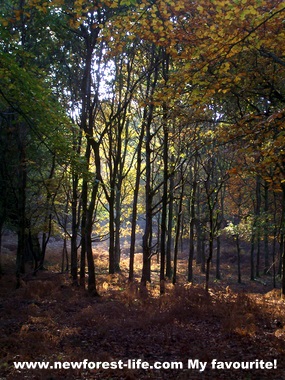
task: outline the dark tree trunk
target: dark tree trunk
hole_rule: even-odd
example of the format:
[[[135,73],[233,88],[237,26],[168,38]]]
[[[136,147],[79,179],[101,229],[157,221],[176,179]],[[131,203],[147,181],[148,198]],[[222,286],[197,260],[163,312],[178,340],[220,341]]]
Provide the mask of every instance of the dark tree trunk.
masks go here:
[[[168,191],[168,128],[164,123],[163,127],[164,131],[163,160],[163,187],[162,202],[161,225],[161,247],[160,270],[160,292],[162,295],[165,291],[164,287],[165,275],[165,270],[166,248],[167,224],[167,213]],[[165,109],[164,113],[167,111]]]
[[[282,260],[282,267],[281,286],[281,296],[284,300],[285,296],[285,250],[284,248],[285,246],[283,241],[282,254],[281,258]],[[282,213],[281,228],[281,232],[284,240],[285,221],[285,184],[283,183],[281,184],[282,188]]]
[[[269,186],[267,182],[265,182],[264,189],[264,205],[265,219],[264,238],[264,274],[268,274],[270,265],[269,258],[269,230],[268,232],[269,224],[268,216],[269,206]]]
[[[81,215],[81,208],[79,203],[78,196],[79,177],[77,173],[75,167],[72,171],[72,186],[71,193],[72,191],[71,202],[71,241],[70,264],[70,270],[72,281],[74,285],[78,285],[78,249],[77,245],[78,237],[78,231],[80,223]],[[73,148],[75,152],[79,155],[81,151],[82,137],[82,129],[78,136],[74,136],[74,143]]]
[[[257,242],[256,262],[256,267],[255,269],[256,273],[256,277],[260,277],[260,244],[261,236],[260,238],[261,232],[260,233],[261,228],[261,224],[259,218],[260,218],[261,208],[261,180],[260,176],[257,176],[256,181],[256,209],[255,214],[258,219],[257,224],[257,236],[256,234]]]
[[[129,281],[133,281],[134,273],[134,260],[135,250],[136,236],[137,214],[137,208],[138,198],[140,183],[141,174],[142,148],[142,143],[143,141],[145,128],[144,127],[144,122],[141,128],[141,130],[139,139],[138,144],[137,161],[136,176],[134,192],[133,204],[132,213],[131,232],[130,251],[129,274]]]
[[[181,229],[182,209],[183,205],[184,185],[182,185],[181,193],[180,194],[178,210],[177,215],[177,220],[175,237],[174,250],[174,259],[173,276],[172,283],[175,284],[177,280],[177,269],[178,251],[179,241],[181,230]]]
[[[18,178],[18,239],[18,243],[16,261],[16,287],[19,288],[20,286],[20,279],[21,275],[25,270],[25,251],[27,243],[28,236],[26,232],[28,227],[26,224],[27,219],[26,216],[26,190],[27,184],[26,149],[26,127],[23,123],[19,125],[18,145],[19,155]]]
[[[63,240],[62,258],[61,271],[62,273],[67,272],[68,272],[69,268],[68,250],[67,249],[67,238],[66,233]]]
[[[195,205],[196,201],[197,183],[197,157],[195,157],[194,170],[193,177],[192,192],[190,202],[190,226],[189,247],[188,268],[188,282],[193,282],[193,270],[194,248],[194,231],[196,222]]]
[[[255,244],[255,233],[256,232],[252,231],[251,236],[250,247],[251,247],[250,251],[250,255],[251,271],[250,280],[253,281],[255,280],[255,266],[254,262],[255,262],[254,258]]]
[[[121,180],[120,178],[117,188],[116,186],[115,203],[115,208],[116,212],[115,219],[115,247],[114,245],[115,251],[115,270],[116,272],[120,272],[121,251],[120,237],[121,225],[121,191],[122,183],[121,185]]]
[[[154,104],[152,103],[144,110],[145,136],[145,219],[145,228],[143,238],[143,260],[141,284],[146,287],[146,283],[151,281],[151,243],[152,239],[151,235],[152,231],[152,217],[153,219],[152,209],[153,193],[151,187],[151,153],[152,155],[151,144],[152,137],[151,130],[151,126],[153,118]],[[158,57],[156,57],[156,48],[153,44],[151,54],[151,65],[154,65],[153,75],[149,77],[147,85],[150,89],[146,92],[149,93],[149,99],[152,99],[154,94],[158,78]]]
[[[168,192],[169,165],[169,161],[168,157],[169,153],[169,143],[168,110],[168,106],[165,101],[162,106],[162,113],[163,141],[163,185],[162,202],[161,225],[161,248],[160,271],[160,294],[165,294],[165,271],[166,249],[167,225],[167,214]],[[169,77],[169,55],[163,50],[162,74],[163,78],[165,84],[167,84]]]
[[[218,236],[216,240],[217,242],[217,249],[216,266],[216,279],[219,280],[221,279],[220,266],[220,259],[221,249],[221,245],[220,236]]]
[[[201,217],[200,191],[201,191],[199,184],[197,184],[196,207],[196,216],[195,227],[197,234],[197,238],[196,259],[196,265],[201,265],[201,270],[204,274],[205,270],[205,251],[203,248],[204,233],[203,233]]]
[[[114,274],[115,272],[115,239],[114,212],[114,189],[111,189],[109,205],[109,274]]]
[[[71,268],[70,268],[72,280],[75,285],[77,285],[78,277],[78,266],[77,261],[78,257],[77,248],[78,224],[78,207],[77,190],[78,182],[77,177],[76,175],[73,179],[73,185],[72,183],[73,191],[73,195],[71,203],[72,220],[71,235],[71,262],[70,264]]]
[[[169,197],[168,216],[167,240],[166,251],[166,277],[170,279],[171,279],[172,275],[172,260],[171,256],[172,242],[172,238],[173,218],[173,212],[174,192],[174,177],[173,173],[170,177]]]
[[[152,202],[151,179],[151,167],[150,169],[151,161],[151,152],[150,143],[151,139],[150,128],[150,123],[146,123],[146,142],[145,140],[146,147],[146,165],[145,202],[146,218],[145,223],[145,227],[143,239],[143,256],[142,275],[141,282],[143,286],[146,286],[147,281],[151,281],[150,274],[150,266],[151,246],[150,241],[151,243],[152,219]]]
[[[208,293],[209,287],[210,267],[212,261],[214,246],[214,235],[213,216],[213,210],[210,206],[210,210],[209,221],[210,226],[209,245],[209,252],[208,257],[206,263],[206,278],[205,289]]]
[[[241,253],[240,246],[239,235],[237,234],[235,238],[236,239],[237,253],[237,258],[238,274],[238,283],[241,283],[242,282],[241,277]]]

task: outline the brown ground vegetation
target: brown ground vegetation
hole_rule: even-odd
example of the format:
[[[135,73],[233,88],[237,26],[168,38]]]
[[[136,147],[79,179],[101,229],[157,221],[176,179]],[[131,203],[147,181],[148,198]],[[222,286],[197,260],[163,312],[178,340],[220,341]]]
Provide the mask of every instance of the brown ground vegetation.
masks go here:
[[[74,379],[211,379],[269,379],[280,380],[284,378],[285,366],[285,321],[284,305],[277,290],[273,290],[270,280],[255,282],[246,281],[241,285],[236,284],[236,279],[230,276],[231,254],[223,267],[223,280],[218,282],[211,281],[211,291],[207,295],[203,288],[203,276],[195,269],[195,284],[184,284],[187,263],[181,257],[179,281],[176,286],[167,283],[167,293],[160,297],[155,261],[153,275],[154,281],[146,290],[141,289],[138,279],[132,284],[128,283],[126,270],[129,261],[125,256],[122,261],[122,273],[113,276],[107,275],[105,247],[94,251],[97,267],[98,290],[102,297],[92,297],[82,289],[71,286],[68,274],[61,274],[59,268],[60,248],[55,246],[49,249],[46,266],[48,270],[40,272],[34,277],[27,275],[20,289],[15,290],[14,267],[14,252],[5,249],[2,255],[4,273],[0,280],[0,380],[39,379],[43,380]],[[13,361],[62,362],[69,361],[125,361],[138,358],[151,363],[181,361],[185,366],[183,370],[143,370],[139,369],[107,370],[74,370],[15,370]],[[262,360],[269,361],[277,360],[277,369],[241,370],[237,369],[213,370],[210,366],[212,359],[229,362]],[[198,359],[209,364],[204,372],[186,368],[188,359]],[[139,253],[136,257],[136,270],[139,276],[140,258]]]

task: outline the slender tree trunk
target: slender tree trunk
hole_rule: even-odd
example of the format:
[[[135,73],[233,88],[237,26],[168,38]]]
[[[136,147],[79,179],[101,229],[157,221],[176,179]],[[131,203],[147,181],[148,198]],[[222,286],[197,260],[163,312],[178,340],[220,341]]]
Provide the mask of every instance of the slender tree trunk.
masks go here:
[[[152,141],[151,127],[153,116],[154,108],[154,104],[152,103],[144,110],[145,132],[145,219],[145,227],[143,239],[143,261],[141,283],[144,286],[146,286],[147,281],[151,282],[151,244],[152,222],[152,205],[153,195],[151,187],[151,139]],[[155,68],[153,73],[153,77],[149,76],[148,85],[150,89],[147,93],[149,93],[149,99],[153,99],[154,94],[158,78],[158,63],[156,62],[159,58],[155,56],[156,48],[153,44],[152,49],[151,64],[155,64]]]
[[[82,193],[81,197],[82,201],[82,207],[81,228],[81,241],[80,262],[80,269],[79,278],[80,286],[85,289],[85,276],[86,268],[85,270],[86,264],[86,232],[87,234],[86,228],[87,206],[87,188],[85,184],[83,184],[82,189]]]
[[[174,252],[174,261],[173,276],[172,283],[175,284],[177,280],[177,265],[178,257],[179,239],[181,231],[181,225],[182,213],[183,201],[184,189],[184,185],[182,185],[181,193],[180,193],[178,210],[177,217],[177,221],[175,237]]]
[[[254,225],[253,227],[253,231],[251,232],[250,251],[250,255],[251,271],[250,280],[253,281],[255,280],[255,267],[254,260],[255,242],[255,238]]]
[[[209,252],[208,257],[206,263],[206,278],[205,289],[208,293],[209,286],[210,268],[211,263],[213,255],[214,243],[214,235],[213,216],[213,210],[211,206],[210,208],[210,214],[209,218],[210,218],[209,222],[210,226],[209,247]]]
[[[109,210],[109,274],[114,274],[115,272],[115,228],[114,224],[115,220],[114,215],[114,189],[112,188],[110,193]]]
[[[141,174],[142,148],[142,143],[143,141],[145,128],[144,127],[144,123],[143,123],[138,143],[137,161],[136,176],[134,192],[133,204],[132,213],[131,236],[130,247],[130,251],[129,274],[129,281],[133,281],[134,273],[134,259],[135,251],[136,235],[137,213],[137,208],[138,198],[140,183]]]
[[[121,178],[118,184],[118,185],[115,190],[116,190],[115,197],[115,208],[116,212],[115,219],[115,269],[116,272],[120,272],[121,249],[120,239],[121,221],[121,189],[122,185],[121,182]]]
[[[151,167],[150,169],[151,161],[150,157],[151,155],[150,141],[151,139],[150,129],[150,125],[151,124],[147,123],[146,128],[146,161],[145,196],[145,206],[146,214],[145,227],[143,239],[143,261],[142,270],[141,285],[146,286],[147,281],[150,281],[150,264],[151,248],[150,244],[152,225],[152,203],[151,180]]]
[[[274,198],[274,215],[273,219],[274,227],[274,234],[273,232],[274,238],[273,242],[272,255],[272,263],[273,275],[272,273],[273,279],[273,288],[276,288],[276,251],[277,233],[278,233],[277,228],[276,216],[277,210],[276,198],[276,194],[275,193],[273,194]]]
[[[90,162],[91,151],[91,147],[88,141],[87,142],[85,154],[85,178],[83,178],[81,196],[82,215],[81,218],[81,244],[80,267],[80,286],[85,288],[85,271],[86,253],[87,249],[86,245],[87,227],[87,219],[88,197],[88,173]]]
[[[52,229],[52,217],[51,208],[52,208],[55,196],[52,196],[52,195],[49,189],[47,187],[46,204],[46,211],[44,219],[45,231],[44,231],[42,236],[41,255],[38,269],[43,270],[44,268],[44,263],[47,245],[51,235]],[[54,176],[56,164],[56,157],[54,153],[52,159],[52,164],[50,170],[48,178],[48,180],[52,180]]]
[[[281,286],[281,296],[284,300],[285,296],[285,247],[284,242],[283,240],[282,253],[281,260],[282,258],[282,267]],[[285,221],[285,184],[283,183],[281,184],[282,188],[282,213],[281,228],[281,232],[284,240]]]
[[[71,268],[71,275],[73,283],[73,284],[77,285],[78,279],[78,265],[77,261],[78,257],[77,248],[77,240],[79,223],[78,212],[78,197],[77,193],[78,185],[78,177],[77,175],[73,175],[72,182],[72,197],[71,206],[72,220],[71,225],[72,223],[71,232],[71,258],[70,256],[71,262],[70,264]]]
[[[189,247],[188,268],[188,282],[193,282],[193,269],[194,247],[194,230],[196,222],[195,205],[196,201],[197,181],[197,154],[195,157],[194,168],[193,179],[192,192],[190,202],[190,236]]]
[[[94,216],[95,206],[98,193],[99,183],[103,184],[101,173],[100,143],[95,141],[93,138],[90,138],[90,143],[92,147],[94,155],[95,169],[95,179],[93,180],[91,192],[90,200],[87,211],[86,226],[86,254],[88,269],[88,291],[94,295],[99,296],[96,285],[95,265],[94,260],[92,246],[92,232]]]
[[[260,230],[261,229],[260,222],[261,202],[261,180],[260,176],[257,176],[256,181],[256,217],[258,218],[257,227],[257,236],[256,234],[257,239],[257,243],[256,262],[256,277],[260,277]]]
[[[19,154],[18,179],[18,184],[19,188],[18,195],[18,243],[16,261],[16,287],[19,288],[20,286],[20,279],[21,273],[24,273],[25,269],[25,263],[24,265],[25,255],[25,251],[27,243],[27,235],[26,231],[27,227],[26,222],[26,198],[27,176],[27,170],[26,163],[27,159],[26,154],[26,127],[23,122],[19,126],[18,144]]]
[[[93,185],[91,193],[91,197],[89,205],[84,205],[83,210],[84,210],[86,206],[86,212],[83,211],[83,215],[82,220],[85,220],[81,227],[83,227],[82,232],[82,241],[81,262],[82,260],[81,270],[84,274],[80,273],[81,286],[85,286],[85,256],[87,260],[88,276],[87,285],[88,283],[88,291],[94,295],[98,295],[96,288],[95,266],[94,262],[92,246],[92,234],[93,220],[93,216],[98,188],[98,184],[96,181]],[[84,261],[84,266],[82,265]]]
[[[197,189],[196,194],[197,192],[196,199],[196,215],[195,226],[197,234],[197,240],[196,259],[196,265],[201,265],[202,263],[202,241],[203,235],[201,225],[201,213],[200,196],[200,192],[201,190],[199,184],[197,184]]]
[[[277,230],[275,226],[274,228],[274,237],[272,251],[272,268],[273,272],[272,274],[273,284],[273,288],[276,288],[276,261],[275,263],[276,257],[276,246],[277,234]]]
[[[268,236],[269,234],[268,230],[269,226],[268,214],[269,208],[269,186],[267,182],[265,182],[264,189],[264,205],[265,219],[264,238],[264,274],[268,274],[269,269],[270,265],[269,258],[269,240]]]
[[[257,278],[260,277],[260,251],[261,253],[260,247],[261,245],[260,234],[258,231],[257,236],[257,243],[256,260],[256,276]]]
[[[205,233],[202,233],[201,250],[201,273],[206,273],[206,246]]]
[[[161,226],[161,248],[160,271],[160,293],[164,295],[165,289],[165,284],[164,286],[165,278],[165,270],[166,248],[167,224],[167,213],[168,191],[168,128],[166,124],[166,119],[163,126],[164,134],[163,157],[163,186],[162,203]],[[164,115],[165,115],[166,110],[165,108]]]
[[[68,254],[67,245],[67,237],[65,233],[63,241],[62,259],[61,272],[63,272],[61,273],[68,272],[69,268]]]
[[[238,283],[241,283],[242,282],[241,277],[241,255],[240,246],[239,235],[237,234],[235,238],[236,238],[237,253],[237,257],[238,273]]]
[[[173,212],[174,192],[174,176],[173,173],[170,177],[170,179],[169,184],[170,182],[169,191],[169,195],[168,216],[168,222],[167,235],[166,256],[166,277],[170,279],[172,276],[171,250],[172,248],[172,239],[173,219]]]
[[[165,101],[162,106],[162,112],[163,140],[163,183],[162,204],[161,227],[161,249],[160,272],[160,294],[165,294],[165,270],[166,248],[167,224],[167,214],[168,192],[169,165],[169,138],[168,115],[168,106]],[[164,49],[163,53],[162,72],[163,79],[165,84],[167,84],[169,77],[169,53],[168,55]]]
[[[76,168],[73,168],[72,173],[72,186],[71,193],[72,191],[71,202],[71,241],[70,264],[70,270],[72,281],[74,285],[78,285],[78,249],[77,245],[78,237],[78,231],[80,223],[81,215],[81,209],[78,197],[79,176],[76,171]],[[82,129],[81,129],[78,136],[74,134],[73,144],[73,148],[75,152],[79,155],[81,151],[82,139]]]
[[[221,245],[220,236],[217,236],[216,240],[217,242],[217,251],[216,268],[216,279],[219,280],[221,279],[220,266],[220,259],[221,249]]]

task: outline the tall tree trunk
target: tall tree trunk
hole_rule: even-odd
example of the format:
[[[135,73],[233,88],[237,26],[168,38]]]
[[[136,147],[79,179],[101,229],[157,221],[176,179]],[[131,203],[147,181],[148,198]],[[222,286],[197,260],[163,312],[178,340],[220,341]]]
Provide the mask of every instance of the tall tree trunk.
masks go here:
[[[79,220],[78,193],[77,195],[78,185],[78,175],[73,173],[72,184],[72,190],[71,213],[72,213],[71,220],[72,218],[71,225],[71,247],[70,262],[71,260],[70,266],[71,276],[73,284],[77,285],[78,279],[78,266],[77,259],[78,261],[77,242],[78,236]]]
[[[269,206],[269,186],[267,182],[265,182],[264,187],[264,206],[265,218],[264,237],[264,274],[268,274],[269,269],[270,265],[269,260],[269,230],[268,232],[269,224],[268,216]]]
[[[276,216],[277,210],[276,195],[275,193],[273,194],[274,200],[274,210],[273,219],[274,229],[273,236],[274,236],[272,252],[272,266],[273,272],[272,276],[273,280],[273,288],[276,288],[276,246],[278,230],[277,225]]]
[[[135,250],[136,236],[137,214],[137,207],[139,190],[140,184],[141,172],[142,150],[142,143],[143,141],[145,128],[143,123],[140,134],[138,143],[136,175],[133,203],[132,212],[131,233],[130,250],[129,273],[129,281],[133,281],[134,273],[134,260]]]
[[[115,223],[114,210],[114,197],[115,197],[113,188],[111,188],[109,204],[109,274],[114,274],[115,272],[115,228],[114,221]]]
[[[257,225],[257,236],[256,234],[257,239],[257,243],[256,262],[256,269],[255,267],[256,273],[256,277],[260,277],[260,252],[261,228],[260,218],[261,208],[261,180],[260,176],[257,176],[256,181],[256,211],[255,213],[258,220]]]
[[[67,237],[65,233],[63,241],[62,258],[61,271],[63,274],[66,270],[66,273],[69,269],[68,253],[67,246]]]
[[[172,262],[171,258],[172,240],[173,217],[173,212],[174,192],[174,174],[171,174],[169,182],[169,195],[168,216],[168,223],[167,234],[166,255],[166,277],[170,279],[172,276]]]
[[[161,248],[160,271],[160,293],[164,295],[165,289],[165,284],[164,286],[165,278],[165,270],[166,248],[167,224],[167,214],[168,192],[168,128],[166,124],[166,120],[164,120],[163,129],[164,133],[163,152],[163,186],[162,203],[161,226]],[[165,116],[166,109],[165,107],[164,112]]]
[[[92,238],[93,216],[95,207],[95,203],[98,190],[98,182],[94,182],[92,189],[91,198],[87,212],[86,227],[86,254],[88,270],[88,292],[93,294],[93,295],[97,296],[99,295],[96,288],[95,266],[92,247]]]
[[[18,243],[16,261],[16,287],[19,288],[20,286],[20,279],[21,275],[25,270],[25,248],[26,250],[28,236],[26,232],[28,226],[26,224],[27,219],[26,214],[26,199],[27,177],[27,170],[26,163],[27,159],[26,154],[26,127],[24,123],[19,124],[18,143],[19,156],[18,177],[18,239]]]
[[[163,184],[162,203],[161,226],[161,249],[160,272],[160,294],[164,294],[165,290],[165,270],[166,248],[167,224],[167,214],[168,192],[169,163],[168,157],[169,153],[168,151],[169,147],[168,107],[165,101],[162,106],[162,116],[163,138]],[[163,54],[162,70],[162,74],[165,84],[167,84],[169,77],[169,53],[168,55],[165,50],[161,53]]]
[[[116,272],[120,272],[121,249],[120,239],[121,223],[121,194],[122,182],[121,184],[122,179],[120,178],[118,182],[117,186],[115,189],[115,208],[116,212],[115,219],[115,247],[114,245],[115,251],[115,270]]]
[[[250,280],[253,281],[255,280],[255,262],[254,258],[255,244],[255,233],[254,231],[255,221],[252,228],[251,236],[250,247],[250,261],[251,265],[250,276]]]
[[[241,280],[241,253],[240,246],[239,235],[237,234],[235,238],[236,238],[237,254],[237,258],[238,274],[238,283],[239,283],[243,282]]]
[[[285,247],[284,240],[283,241],[282,257],[281,255],[282,263],[282,267],[281,286],[281,296],[284,300],[285,296]],[[285,221],[285,183],[283,183],[281,184],[282,190],[282,213],[281,228],[281,232],[283,239],[284,239]]]
[[[193,282],[193,269],[194,247],[194,231],[196,222],[195,205],[196,201],[197,183],[197,173],[198,157],[199,156],[195,155],[195,159],[193,171],[193,175],[192,192],[190,200],[190,226],[189,247],[188,268],[188,282]]]
[[[220,263],[221,247],[221,241],[220,236],[217,236],[216,240],[217,242],[217,248],[216,265],[216,279],[219,280],[221,279],[220,267]]]
[[[209,235],[209,252],[208,257],[206,261],[206,278],[205,289],[208,293],[209,286],[210,266],[212,260],[214,247],[214,218],[212,205],[208,207],[210,212],[209,217],[210,230]]]
[[[272,251],[272,267],[273,273],[272,271],[273,288],[276,288],[276,246],[277,234],[277,230],[278,229],[274,228],[274,237]]]
[[[81,205],[82,209],[81,222],[81,242],[80,263],[80,272],[79,276],[80,280],[79,279],[81,288],[85,288],[85,280],[86,252],[86,237],[87,233],[86,226],[87,213],[88,193],[88,186],[87,179],[83,179],[81,197]],[[90,145],[89,147],[89,156],[88,161],[90,157]],[[88,152],[86,152],[87,156]],[[88,164],[89,166],[89,161]]]
[[[182,184],[181,193],[180,193],[178,209],[177,216],[177,220],[175,237],[174,250],[174,257],[173,272],[173,276],[172,283],[175,284],[177,279],[177,269],[178,253],[179,243],[179,239],[181,232],[182,209],[183,206],[184,184]]]
[[[202,246],[203,234],[201,226],[201,213],[200,196],[200,192],[201,190],[199,184],[197,184],[197,188],[196,193],[197,193],[196,198],[196,215],[195,226],[197,234],[197,240],[196,259],[196,265],[201,265],[202,263]]]
[[[151,247],[150,243],[151,239],[152,223],[152,202],[151,179],[151,150],[150,143],[151,139],[150,128],[150,123],[146,123],[146,142],[145,140],[146,147],[146,168],[145,173],[146,171],[145,186],[145,211],[146,209],[145,215],[146,217],[145,222],[145,226],[143,238],[143,254],[142,273],[141,282],[143,286],[146,286],[147,281],[151,282],[150,281],[150,265]]]
[[[201,237],[202,235],[201,244],[201,273],[206,273],[206,245],[205,232],[202,232]]]
[[[78,232],[80,223],[81,215],[81,209],[78,197],[79,177],[76,168],[73,168],[71,182],[72,180],[71,199],[71,241],[70,264],[70,270],[72,281],[74,285],[78,285]],[[73,137],[73,150],[79,155],[81,151],[82,139],[82,128],[79,132],[79,135],[75,134]],[[82,266],[82,259],[81,261],[81,268]]]
[[[149,106],[145,108],[143,122],[145,122],[145,226],[143,238],[143,259],[141,285],[146,286],[147,281],[151,281],[151,250],[152,216],[153,218],[152,209],[153,193],[151,187],[151,152],[152,154],[151,143],[152,137],[151,130],[151,126],[153,118],[154,104],[151,102]],[[158,62],[159,58],[156,54],[156,48],[153,44],[151,54],[151,66],[154,65],[153,75],[148,78],[147,86],[150,86],[148,91],[150,100],[152,99],[156,88],[158,77]]]
[[[41,254],[39,265],[40,270],[44,269],[44,264],[47,245],[51,235],[52,225],[52,216],[51,209],[53,205],[55,196],[56,195],[52,196],[52,195],[48,187],[47,189],[46,204],[46,211],[45,215],[44,220],[45,229],[42,235]],[[48,178],[49,182],[54,177],[56,162],[56,158],[55,154],[53,154],[52,159],[52,163],[49,174]]]

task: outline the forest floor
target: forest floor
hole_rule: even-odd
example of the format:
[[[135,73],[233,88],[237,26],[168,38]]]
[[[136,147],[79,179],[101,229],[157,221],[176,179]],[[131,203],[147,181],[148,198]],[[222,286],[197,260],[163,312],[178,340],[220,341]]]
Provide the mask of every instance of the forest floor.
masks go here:
[[[20,289],[15,290],[15,244],[5,236],[2,247],[2,263],[4,273],[0,279],[0,380],[10,380],[37,379],[41,380],[144,379],[218,379],[261,380],[269,379],[280,380],[285,378],[285,303],[280,300],[279,291],[272,288],[272,278],[265,275],[257,281],[249,281],[249,267],[245,253],[242,264],[243,274],[243,284],[236,284],[235,253],[229,246],[223,253],[221,271],[222,280],[214,281],[214,266],[211,270],[210,290],[208,294],[204,291],[204,275],[195,267],[194,284],[185,284],[187,260],[181,256],[179,262],[178,285],[167,284],[165,295],[159,297],[158,265],[153,261],[153,283],[144,290],[140,289],[139,278],[142,254],[136,254],[136,266],[137,280],[130,286],[127,280],[128,259],[122,250],[122,273],[111,276],[107,274],[107,246],[102,245],[94,250],[97,273],[98,291],[102,297],[92,297],[83,289],[72,286],[68,275],[60,273],[61,243],[54,241],[49,247],[46,260],[46,270],[38,273],[36,277],[27,274]],[[15,369],[13,362],[48,362],[52,365],[56,362],[83,362],[85,358],[85,368],[75,369]],[[104,362],[106,367],[113,362],[128,363],[130,359],[133,369],[126,366],[121,369],[92,369],[92,362]],[[151,365],[159,362],[166,366],[178,365],[179,369],[146,369],[138,368],[143,361]],[[252,369],[238,369],[242,362],[245,366],[251,365]]]

